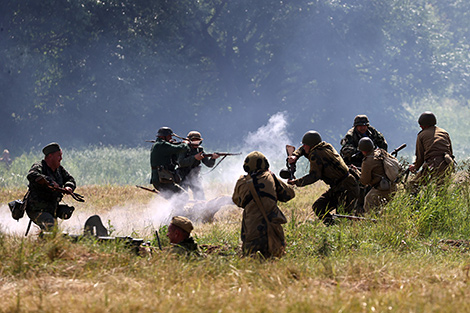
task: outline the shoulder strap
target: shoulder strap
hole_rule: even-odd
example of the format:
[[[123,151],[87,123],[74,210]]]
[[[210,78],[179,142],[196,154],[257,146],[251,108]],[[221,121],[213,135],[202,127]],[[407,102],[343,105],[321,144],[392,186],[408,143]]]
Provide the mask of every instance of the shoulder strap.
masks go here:
[[[255,188],[254,183],[252,178],[251,177],[247,182],[249,188],[254,200],[258,206],[263,216],[267,223],[268,224],[270,224],[270,222],[268,218],[263,204]]]

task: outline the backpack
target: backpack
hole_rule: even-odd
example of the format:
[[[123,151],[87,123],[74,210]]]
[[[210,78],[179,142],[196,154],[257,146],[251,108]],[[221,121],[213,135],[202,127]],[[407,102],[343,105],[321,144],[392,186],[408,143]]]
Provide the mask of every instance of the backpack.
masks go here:
[[[398,160],[398,159],[393,156],[386,151],[382,149],[381,149],[383,160],[383,164],[386,176],[392,182],[397,182],[401,173],[404,171],[403,167]]]

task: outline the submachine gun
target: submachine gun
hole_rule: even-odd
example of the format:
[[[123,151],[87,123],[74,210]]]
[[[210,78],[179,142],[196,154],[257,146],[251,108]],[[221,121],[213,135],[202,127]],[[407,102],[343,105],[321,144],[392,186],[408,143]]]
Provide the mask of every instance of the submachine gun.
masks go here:
[[[286,145],[286,151],[287,155],[286,162],[286,168],[281,169],[279,175],[281,178],[286,179],[295,179],[296,165],[295,163],[289,163],[289,157],[292,156],[293,152],[295,151],[295,147],[291,145]]]

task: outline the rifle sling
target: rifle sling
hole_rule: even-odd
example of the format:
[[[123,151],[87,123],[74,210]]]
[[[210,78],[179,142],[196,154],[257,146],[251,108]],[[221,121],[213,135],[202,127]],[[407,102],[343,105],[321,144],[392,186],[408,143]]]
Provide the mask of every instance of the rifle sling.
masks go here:
[[[276,235],[280,237],[280,235],[276,229],[277,228],[272,227],[272,223],[269,220],[264,206],[257,192],[252,178],[250,178],[247,182],[251,193],[254,200],[262,214],[267,224],[267,227],[271,226],[271,228],[276,234]]]

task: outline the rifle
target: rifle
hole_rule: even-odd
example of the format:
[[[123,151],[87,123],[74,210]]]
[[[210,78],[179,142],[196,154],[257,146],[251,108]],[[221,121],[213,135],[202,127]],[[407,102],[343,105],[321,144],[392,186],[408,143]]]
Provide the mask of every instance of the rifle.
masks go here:
[[[85,202],[84,198],[85,197],[79,194],[74,192],[70,193],[67,189],[60,187],[51,187],[54,191],[58,191],[64,194],[70,194],[74,200],[78,201],[79,202]]]
[[[286,145],[286,151],[288,158],[287,156],[286,163],[286,168],[282,169],[281,170],[279,174],[281,178],[286,179],[295,179],[296,165],[295,163],[289,163],[289,157],[292,156],[293,152],[295,151],[295,147],[291,145]]]
[[[158,194],[159,194],[159,191],[155,189],[151,189],[143,186],[137,185],[135,186],[138,188],[140,188],[144,190]]]
[[[407,146],[406,143],[404,143],[398,147],[391,152],[390,154],[395,157],[397,157],[398,152],[405,148]]]
[[[223,157],[228,156],[241,155],[241,153],[232,153],[218,152],[214,152],[212,153],[203,153],[202,156],[205,157],[211,157],[215,154],[216,154]]]
[[[373,222],[375,223],[378,221],[375,219],[371,219],[358,216],[345,215],[337,214],[332,214],[333,219],[340,218],[349,219],[347,220],[362,221],[368,221],[368,220]]]

